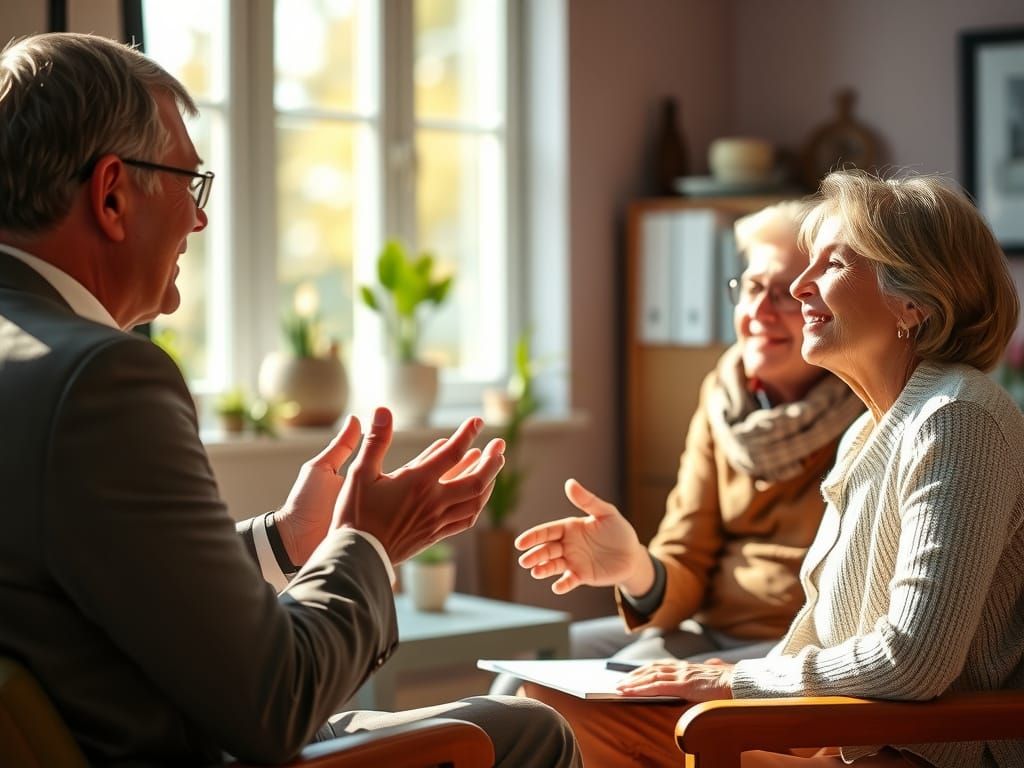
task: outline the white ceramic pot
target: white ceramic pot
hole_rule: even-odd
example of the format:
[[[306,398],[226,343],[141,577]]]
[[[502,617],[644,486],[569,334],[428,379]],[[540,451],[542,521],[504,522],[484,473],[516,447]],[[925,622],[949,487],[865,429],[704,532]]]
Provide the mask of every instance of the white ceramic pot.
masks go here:
[[[438,369],[434,366],[414,362],[408,363],[394,363],[389,361],[384,364],[382,379],[383,399],[393,413],[394,424],[397,428],[421,426],[426,425],[430,414],[436,403],[438,391]]]
[[[447,598],[454,589],[455,579],[455,561],[450,561],[439,563],[421,563],[414,560],[410,560],[402,565],[402,587],[410,596],[411,602],[418,611],[443,612]]]
[[[266,357],[261,365],[258,380],[258,388],[262,397],[282,405],[281,417],[288,425],[305,427],[333,425],[339,418],[347,405],[348,395],[348,381],[343,365],[337,357],[298,358],[282,352],[273,352]]]
[[[761,139],[749,138],[721,138],[713,141],[709,148],[708,164],[713,176],[720,181],[730,183],[755,183],[764,181],[770,176],[774,163],[774,146],[769,142]]]

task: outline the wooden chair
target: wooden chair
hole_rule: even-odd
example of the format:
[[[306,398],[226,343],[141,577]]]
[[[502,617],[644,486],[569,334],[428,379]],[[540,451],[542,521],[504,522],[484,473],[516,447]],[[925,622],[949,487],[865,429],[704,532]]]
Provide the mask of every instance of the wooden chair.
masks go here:
[[[693,768],[740,768],[740,753],[750,750],[784,751],[793,747],[822,747],[847,745],[902,744],[1013,739],[1024,739],[1024,691],[997,691],[982,693],[950,694],[928,702],[903,702],[834,697],[727,700],[701,703],[687,710],[679,720],[676,729],[677,744],[692,762]]]
[[[415,723],[360,733],[306,747],[297,759],[286,764],[290,768],[360,768],[375,765],[403,768],[490,768],[494,762],[493,746],[482,729],[470,723],[440,718],[434,718]],[[0,765],[22,768],[88,768],[86,759],[48,697],[30,673],[21,665],[9,658],[0,656]],[[250,763],[232,762],[224,768],[250,768]]]

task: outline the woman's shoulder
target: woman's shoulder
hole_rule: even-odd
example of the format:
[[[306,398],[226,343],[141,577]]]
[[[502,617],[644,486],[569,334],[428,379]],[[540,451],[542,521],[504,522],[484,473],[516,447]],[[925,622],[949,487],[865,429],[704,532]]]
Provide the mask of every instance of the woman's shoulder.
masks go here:
[[[1001,433],[1008,441],[1024,447],[1024,414],[1005,391],[992,377],[977,369],[967,365],[923,362],[918,367],[894,408],[903,411],[901,420],[911,433],[919,431],[919,427],[927,422],[939,421],[953,429],[976,433],[995,430]]]

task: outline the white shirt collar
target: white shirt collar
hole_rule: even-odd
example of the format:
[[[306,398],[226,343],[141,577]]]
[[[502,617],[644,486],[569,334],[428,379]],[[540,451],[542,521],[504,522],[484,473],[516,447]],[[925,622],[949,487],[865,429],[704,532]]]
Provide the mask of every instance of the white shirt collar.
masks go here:
[[[49,283],[61,296],[76,314],[86,319],[114,328],[119,328],[115,320],[95,296],[71,276],[49,263],[30,254],[8,245],[0,244],[0,250],[24,263],[35,271]]]

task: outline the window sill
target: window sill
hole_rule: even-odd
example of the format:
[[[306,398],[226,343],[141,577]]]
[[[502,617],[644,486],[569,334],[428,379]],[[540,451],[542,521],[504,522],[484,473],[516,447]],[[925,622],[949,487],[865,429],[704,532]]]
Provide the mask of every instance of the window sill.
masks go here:
[[[279,429],[277,437],[258,436],[251,433],[231,434],[217,428],[201,429],[200,436],[211,458],[234,457],[290,452],[302,452],[311,457],[321,450],[336,433],[334,428],[283,428]],[[436,439],[447,437],[464,419],[477,414],[468,410],[464,412],[454,409],[438,411],[427,426],[396,430],[392,445],[402,453],[420,449]],[[584,428],[590,423],[589,414],[578,411],[561,414],[543,414],[532,417],[523,425],[523,438],[528,439],[564,435]],[[504,425],[485,425],[481,438],[485,440],[500,436]]]

